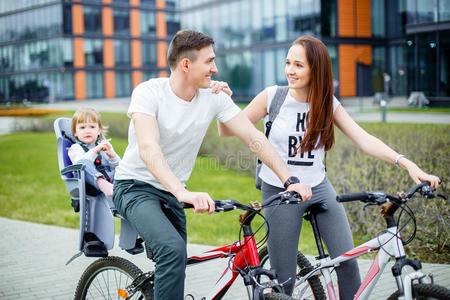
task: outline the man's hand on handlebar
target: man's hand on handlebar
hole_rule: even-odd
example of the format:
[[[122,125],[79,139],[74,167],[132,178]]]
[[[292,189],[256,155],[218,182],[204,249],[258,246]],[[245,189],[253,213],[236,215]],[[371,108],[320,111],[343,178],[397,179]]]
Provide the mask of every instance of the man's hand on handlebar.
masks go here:
[[[177,193],[176,197],[179,201],[184,203],[191,204],[194,208],[194,212],[204,213],[207,212],[211,214],[215,211],[215,204],[213,200],[209,195],[208,193],[200,192],[181,191],[183,192],[181,192]]]

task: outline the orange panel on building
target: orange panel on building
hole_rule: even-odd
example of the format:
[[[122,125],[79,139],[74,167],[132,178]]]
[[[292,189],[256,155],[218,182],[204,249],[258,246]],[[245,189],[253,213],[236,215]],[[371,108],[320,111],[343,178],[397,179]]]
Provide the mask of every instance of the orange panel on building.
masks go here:
[[[370,0],[365,0],[361,1],[357,1],[356,9],[356,13],[357,31],[356,33],[357,37],[361,37],[370,38],[371,36],[371,4]]]
[[[131,66],[134,68],[140,68],[142,65],[142,48],[141,41],[139,40],[132,40],[131,43]]]
[[[139,6],[140,4],[140,0],[130,0],[130,2],[129,2],[131,6]]]
[[[339,45],[339,90],[341,96],[354,96],[356,93],[356,67],[354,61],[354,53],[355,47],[352,45]]]
[[[371,37],[371,0],[339,0],[338,3],[338,35],[344,37]]]
[[[84,32],[84,21],[83,8],[81,4],[73,4],[72,7],[72,30],[73,34],[77,35],[85,33]]]
[[[165,39],[167,36],[167,27],[165,15],[164,11],[157,11],[156,16],[156,35],[158,39]],[[157,68],[167,68],[167,42],[161,40],[157,42]],[[156,0],[156,8],[160,10],[165,8],[165,0]],[[160,71],[157,76],[167,76],[167,71]]]
[[[112,8],[110,7],[105,7],[103,8],[102,9],[102,32],[104,36],[110,36],[112,35],[114,31],[113,20],[113,15]]]
[[[76,71],[74,75],[74,91],[75,99],[79,100],[83,100],[86,99],[86,75],[85,71]]]
[[[82,38],[74,38],[73,41],[73,47],[74,63],[74,67],[77,68],[81,68],[85,67],[84,45],[84,39]]]
[[[113,68],[115,64],[114,49],[114,44],[113,40],[109,39],[105,39],[103,43],[103,63],[105,68]]]
[[[367,45],[339,45],[339,68],[340,90],[340,96],[356,96],[356,82],[357,78],[356,73],[357,63],[368,65],[372,65],[372,50],[371,46]]]
[[[354,0],[339,0],[338,3],[338,36],[355,36],[355,23],[354,4]]]
[[[130,12],[130,31],[131,37],[139,37],[140,35],[140,15],[139,10],[135,9],[131,9]]]
[[[133,88],[137,86],[138,84],[142,82],[143,78],[142,72],[140,71],[133,71],[132,74],[132,86]]]
[[[115,75],[114,71],[108,70],[104,72],[104,94],[105,98],[114,98],[115,96]]]

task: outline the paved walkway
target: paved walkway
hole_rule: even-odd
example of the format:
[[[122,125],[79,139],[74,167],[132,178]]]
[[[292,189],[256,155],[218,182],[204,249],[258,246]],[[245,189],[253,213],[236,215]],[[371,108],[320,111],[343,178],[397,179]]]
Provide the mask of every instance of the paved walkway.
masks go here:
[[[42,299],[73,299],[76,284],[84,269],[96,259],[82,256],[67,266],[64,266],[66,262],[75,252],[78,235],[77,230],[0,218],[0,299],[6,300],[11,299],[33,300]],[[227,260],[222,260],[217,263],[211,262],[195,267],[191,267],[187,269],[186,292],[191,293],[198,299],[202,296],[206,295],[227,264]],[[437,283],[450,288],[450,265],[424,264],[424,273],[434,273]],[[394,283],[389,274],[383,274],[379,285],[383,288],[379,288],[371,299],[384,299],[394,291]],[[147,270],[152,267],[144,254],[132,256],[115,248],[110,254],[124,257],[131,260],[143,270]],[[236,286],[230,290],[225,299],[246,299],[246,294],[241,280],[237,279]],[[206,250],[207,246],[189,244],[188,249],[189,255],[198,254]],[[369,260],[359,260],[361,273],[366,273],[369,266]],[[385,273],[389,272],[391,268],[387,267]]]

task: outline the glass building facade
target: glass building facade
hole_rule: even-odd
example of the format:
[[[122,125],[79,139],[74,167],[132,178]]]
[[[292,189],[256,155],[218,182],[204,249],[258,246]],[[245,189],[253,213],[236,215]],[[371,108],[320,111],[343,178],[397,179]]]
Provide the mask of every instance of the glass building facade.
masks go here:
[[[385,90],[384,72],[390,75],[388,90],[391,95],[406,96],[413,91],[423,91],[434,105],[450,101],[449,73],[450,67],[450,0],[230,0],[226,1],[208,0],[19,0],[15,1],[0,1],[0,102],[24,100],[47,101],[70,99],[128,97],[132,88],[145,79],[168,74],[166,59],[167,43],[180,28],[196,29],[214,37],[219,72],[217,79],[228,81],[233,89],[236,100],[247,101],[267,86],[275,84],[285,84],[284,59],[291,42],[300,35],[309,34],[321,38],[327,46],[331,57],[337,95],[342,97],[369,96]]]
[[[383,74],[387,73],[391,79],[388,86],[389,93],[394,96],[406,96],[413,91],[423,91],[433,102],[435,95],[445,99],[448,95],[449,86],[448,43],[450,36],[448,31],[450,12],[450,1],[446,0],[425,1],[419,0],[236,0],[230,1],[186,0],[180,2],[181,27],[195,29],[211,35],[216,41],[216,52],[219,71],[218,77],[230,83],[233,88],[235,97],[246,102],[267,86],[275,84],[285,84],[284,67],[284,59],[291,42],[300,35],[309,34],[321,38],[327,46],[332,60],[334,76],[337,88],[336,92],[340,97],[357,96],[369,96],[385,90]],[[436,80],[422,80],[429,77]]]
[[[16,1],[0,1],[0,102],[31,101],[56,101],[68,99],[107,98],[129,96],[133,87],[149,76],[166,75],[168,70],[165,58],[168,40],[180,27],[177,9],[179,1],[157,0],[39,0],[18,0]]]

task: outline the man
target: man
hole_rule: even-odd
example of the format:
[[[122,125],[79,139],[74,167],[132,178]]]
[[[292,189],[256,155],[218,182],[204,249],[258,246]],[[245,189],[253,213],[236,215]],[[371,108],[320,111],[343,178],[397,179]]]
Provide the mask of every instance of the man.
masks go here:
[[[134,225],[152,251],[156,264],[154,294],[155,298],[172,300],[183,299],[186,257],[186,223],[184,211],[180,202],[192,204],[196,212],[214,212],[214,202],[207,193],[188,191],[184,186],[191,173],[197,154],[209,124],[216,119],[237,136],[267,165],[276,173],[289,190],[295,190],[306,200],[312,196],[310,186],[300,184],[297,178],[291,177],[287,168],[262,133],[255,128],[226,93],[222,92],[215,94],[209,89],[211,78],[217,71],[213,46],[214,42],[210,37],[198,32],[185,30],[177,33],[171,42],[168,52],[168,60],[171,71],[170,78],[156,78],[142,83],[134,89],[128,113],[131,120],[129,130],[129,143],[122,160],[116,171],[114,189],[114,202],[119,212]]]

